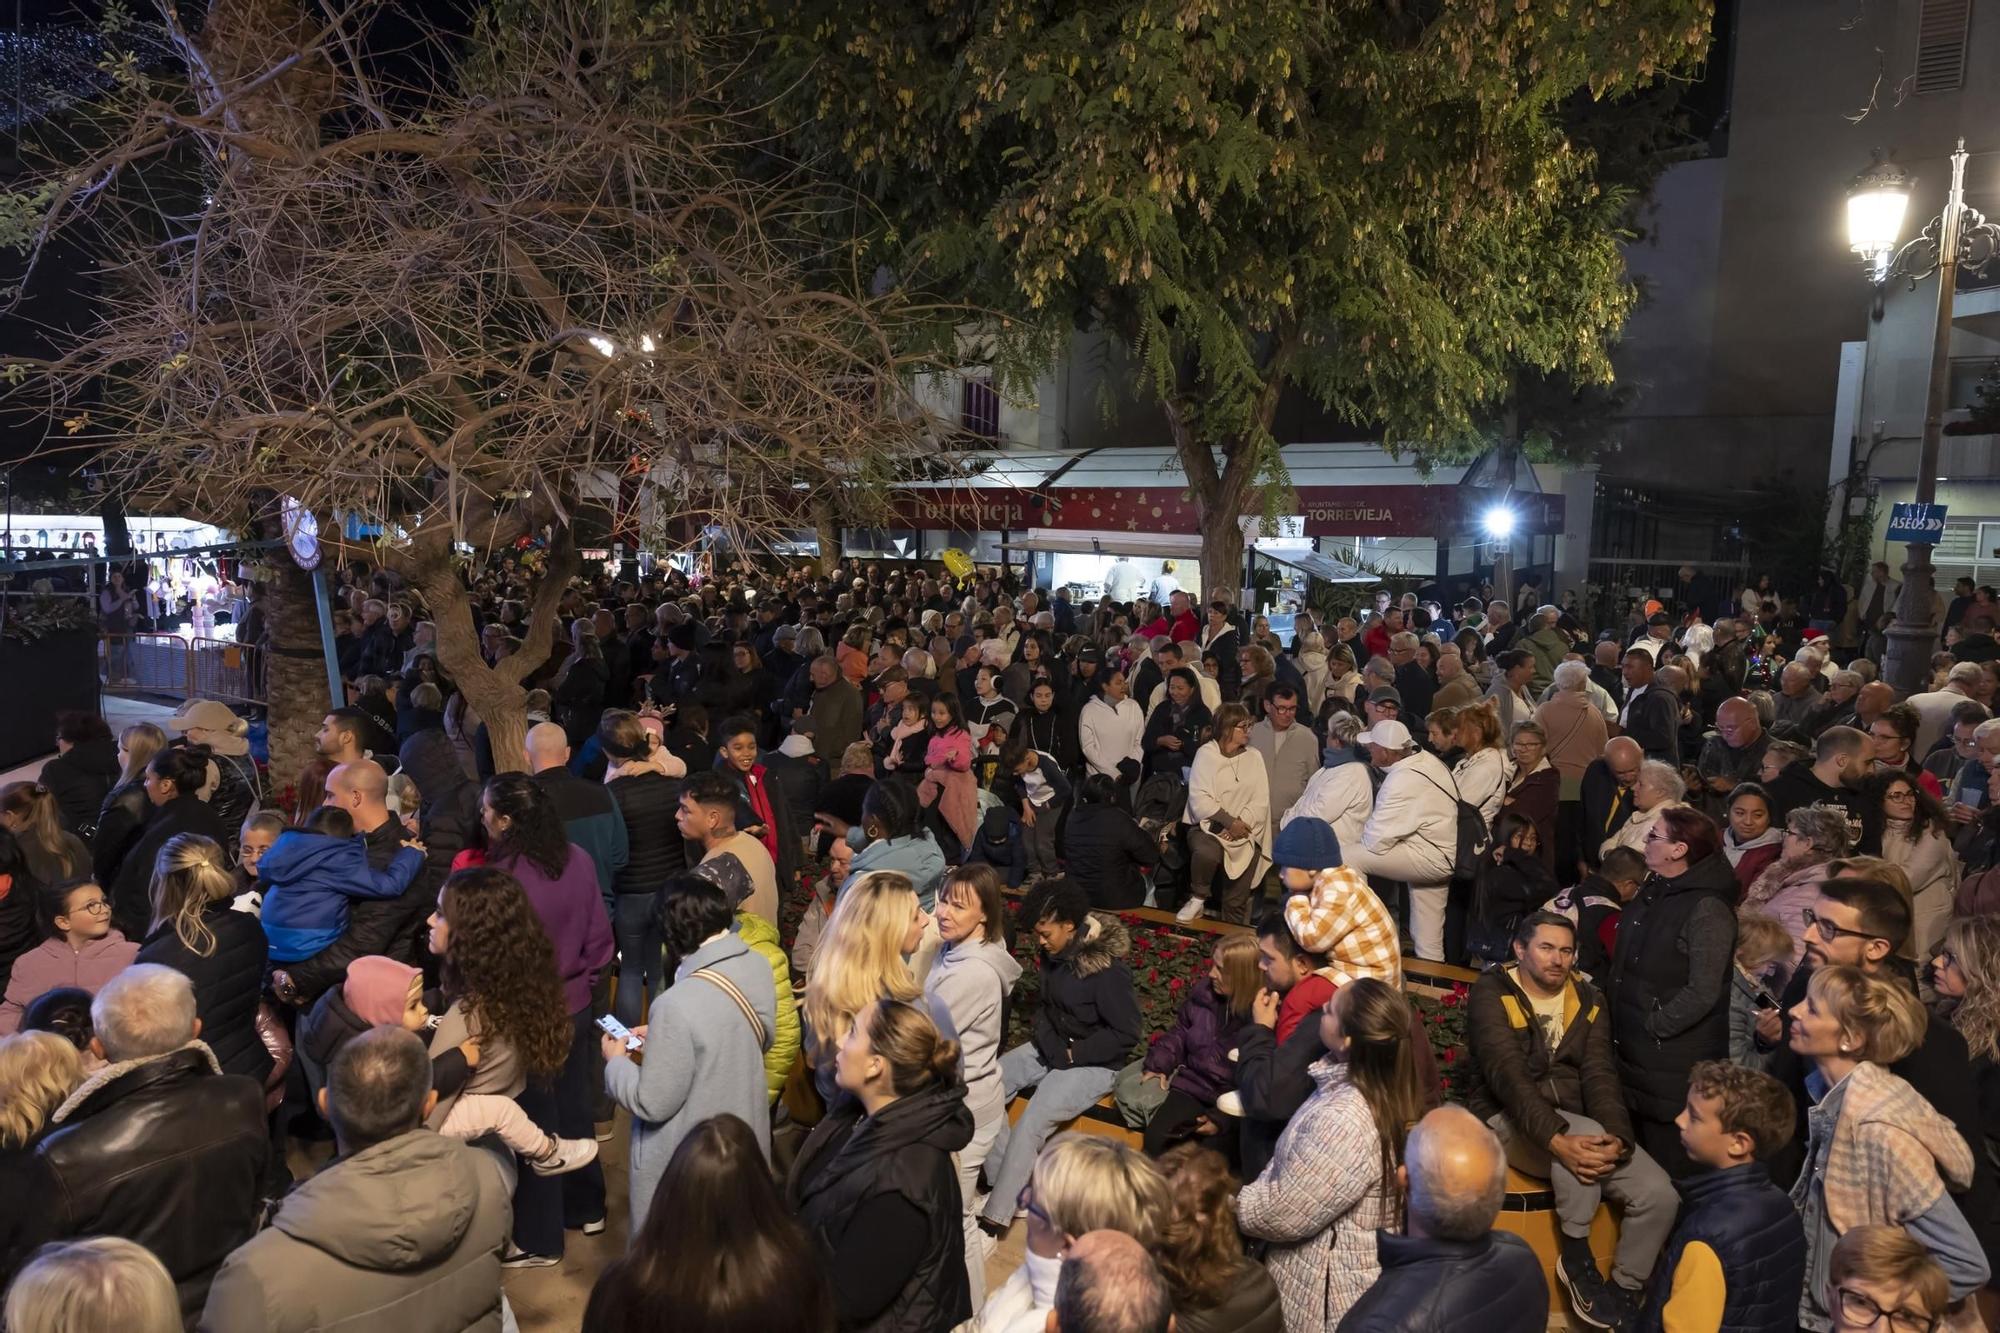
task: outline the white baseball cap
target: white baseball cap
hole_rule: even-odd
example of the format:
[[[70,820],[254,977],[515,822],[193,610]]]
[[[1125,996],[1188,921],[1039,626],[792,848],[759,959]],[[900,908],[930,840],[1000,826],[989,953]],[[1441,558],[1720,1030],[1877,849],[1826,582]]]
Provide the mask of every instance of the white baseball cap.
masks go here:
[[[1382,719],[1356,737],[1357,743],[1374,745],[1391,750],[1404,750],[1412,747],[1412,735],[1402,722],[1394,719]]]

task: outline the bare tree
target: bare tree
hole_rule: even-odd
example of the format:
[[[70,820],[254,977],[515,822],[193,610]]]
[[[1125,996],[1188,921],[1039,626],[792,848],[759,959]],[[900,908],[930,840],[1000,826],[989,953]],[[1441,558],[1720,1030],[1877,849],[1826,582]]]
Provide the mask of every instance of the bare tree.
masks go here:
[[[765,155],[727,108],[722,69],[669,94],[640,76],[658,58],[700,70],[683,45],[656,51],[635,24],[607,25],[591,0],[544,0],[505,24],[483,21],[442,88],[390,85],[362,40],[374,3],[351,3],[311,20],[290,0],[219,0],[199,35],[184,31],[171,3],[159,11],[180,69],[170,84],[113,57],[118,84],[91,122],[97,147],[67,154],[11,201],[31,259],[58,234],[87,226],[110,274],[96,323],[56,357],[6,366],[15,393],[42,395],[72,427],[56,448],[88,447],[128,502],[245,526],[291,496],[323,519],[349,512],[385,527],[368,555],[407,574],[438,626],[439,657],[489,728],[500,767],[520,766],[525,678],[548,659],[562,590],[575,569],[574,523],[586,497],[607,495],[656,540],[685,541],[716,523],[745,545],[816,523],[879,521],[887,500],[875,485],[941,445],[907,389],[921,368],[899,353],[898,321],[926,317],[892,291],[867,299],[815,231],[824,197],[810,179]],[[521,651],[490,668],[480,659],[465,566],[531,533],[550,540]],[[273,614],[283,634],[306,617]]]

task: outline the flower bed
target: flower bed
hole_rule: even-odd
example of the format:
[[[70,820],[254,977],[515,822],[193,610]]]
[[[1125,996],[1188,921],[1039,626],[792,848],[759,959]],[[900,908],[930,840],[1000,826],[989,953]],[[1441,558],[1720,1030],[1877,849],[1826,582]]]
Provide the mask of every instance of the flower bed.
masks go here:
[[[1124,913],[1118,915],[1132,939],[1128,960],[1149,1041],[1172,1026],[1187,991],[1206,975],[1216,935]],[[1459,983],[1440,995],[1414,989],[1406,993],[1422,1018],[1443,1083],[1446,1100],[1462,1100],[1465,1074],[1465,986]],[[1010,999],[1008,1028],[1003,1050],[1031,1039],[1035,1009],[1039,999],[1041,961],[1033,932],[1010,921],[1011,951],[1024,970]],[[807,862],[797,884],[782,896],[779,927],[788,950],[815,887],[828,871],[825,862]]]

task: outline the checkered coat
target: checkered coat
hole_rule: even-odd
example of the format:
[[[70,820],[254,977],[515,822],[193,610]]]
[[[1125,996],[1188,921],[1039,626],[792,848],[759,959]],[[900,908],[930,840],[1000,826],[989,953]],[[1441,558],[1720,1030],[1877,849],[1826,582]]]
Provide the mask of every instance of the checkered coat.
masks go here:
[[[1864,1062],[1850,1073],[1822,1179],[1827,1216],[1837,1235],[1863,1224],[1901,1225],[1931,1208],[1947,1188],[1964,1190],[1970,1183],[1974,1167],[1972,1151],[1954,1125],[1909,1084],[1882,1066]]]
[[[1288,1333],[1331,1331],[1380,1273],[1375,1232],[1395,1226],[1396,1183],[1382,1178],[1380,1138],[1365,1098],[1349,1080],[1345,1065],[1322,1059],[1309,1069],[1318,1088],[1293,1117],[1278,1140],[1272,1162],[1256,1180],[1244,1186],[1238,1197],[1239,1223],[1245,1234],[1274,1242],[1266,1263],[1280,1291]]]

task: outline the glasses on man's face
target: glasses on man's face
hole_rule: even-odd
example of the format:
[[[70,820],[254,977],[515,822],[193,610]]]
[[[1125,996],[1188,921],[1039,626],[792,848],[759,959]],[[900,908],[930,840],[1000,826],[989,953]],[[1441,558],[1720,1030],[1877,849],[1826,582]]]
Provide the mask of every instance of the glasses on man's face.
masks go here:
[[[1852,1287],[1842,1286],[1836,1291],[1838,1312],[1843,1325],[1851,1328],[1875,1330],[1885,1327],[1892,1333],[1933,1333],[1941,1325],[1941,1319],[1904,1308],[1885,1310],[1871,1298]]]
[[[1867,932],[1840,927],[1831,921],[1820,917],[1810,907],[1801,910],[1801,920],[1806,929],[1817,932],[1822,942],[1830,943],[1843,936],[1866,940],[1880,938]]]

